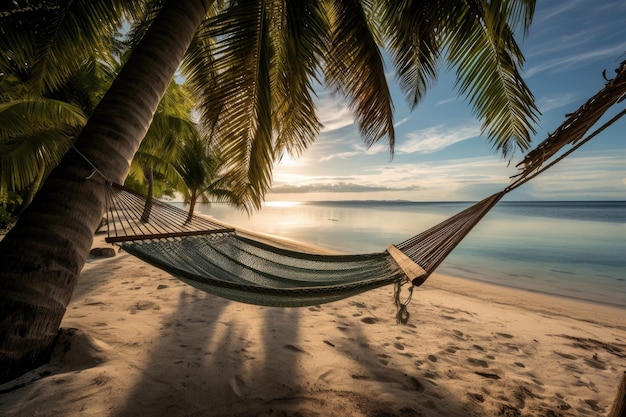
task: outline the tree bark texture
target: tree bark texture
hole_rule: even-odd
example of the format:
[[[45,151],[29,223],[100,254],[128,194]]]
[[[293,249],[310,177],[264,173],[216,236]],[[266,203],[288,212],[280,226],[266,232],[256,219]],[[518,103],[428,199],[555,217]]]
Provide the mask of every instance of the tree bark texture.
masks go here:
[[[71,150],[48,178],[35,198],[14,227],[0,243],[0,383],[10,380],[46,361],[92,243],[94,233],[103,215],[105,180],[79,154],[83,155],[112,182],[123,183],[129,169],[130,162],[150,124],[159,102],[182,59],[199,25],[206,14],[210,0],[169,0],[87,123],[76,143],[76,150]]]

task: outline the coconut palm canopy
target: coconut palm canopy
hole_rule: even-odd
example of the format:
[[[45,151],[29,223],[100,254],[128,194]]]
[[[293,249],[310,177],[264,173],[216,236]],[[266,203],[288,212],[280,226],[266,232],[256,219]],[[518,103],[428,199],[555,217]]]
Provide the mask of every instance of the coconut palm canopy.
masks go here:
[[[286,151],[297,155],[313,142],[321,126],[315,114],[314,84],[319,82],[346,97],[366,144],[387,140],[392,153],[394,143],[393,108],[387,83],[383,50],[395,68],[401,86],[412,104],[417,105],[446,63],[455,68],[460,93],[465,95],[497,149],[507,153],[517,146],[526,149],[537,113],[533,98],[518,71],[524,59],[514,36],[528,30],[534,10],[535,0],[448,0],[424,1],[292,0],[248,2],[196,0],[115,1],[81,0],[56,2],[17,0],[0,7],[0,72],[3,77],[15,75],[29,86],[35,96],[56,88],[95,51],[109,51],[111,35],[125,20],[142,22],[136,47],[82,130],[74,147],[48,177],[35,199],[0,244],[0,264],[3,268],[0,284],[0,382],[43,361],[52,343],[104,210],[103,177],[121,184],[128,173],[130,161],[139,147],[171,79],[180,67],[198,100],[202,124],[221,147],[225,167],[235,180],[237,198],[249,207],[259,206],[271,181],[272,163]]]
[[[494,145],[506,155],[517,147],[527,149],[537,114],[532,95],[519,75],[523,57],[515,39],[515,32],[524,33],[529,27],[534,9],[534,1],[448,2],[327,1],[215,2],[202,22],[180,67],[200,104],[201,120],[205,128],[215,132],[226,161],[239,178],[240,194],[249,205],[258,206],[270,184],[273,162],[286,151],[294,155],[302,153],[315,139],[321,126],[315,110],[315,86],[318,82],[347,97],[365,142],[370,145],[384,138],[394,152],[393,106],[385,72],[385,56],[396,69],[398,81],[410,104],[416,107],[435,81],[442,66],[455,68],[460,93],[466,96]],[[74,2],[66,4],[38,2],[36,7],[24,1],[24,8],[4,11],[3,25],[7,34],[0,43],[1,50],[13,52],[3,62],[1,70],[6,73],[19,72],[35,87],[46,90],[59,85],[84,58],[86,53],[111,48],[111,34],[124,18],[136,22],[132,38],[137,44],[166,1],[146,2],[135,1],[106,4],[102,2]],[[25,50],[22,46],[43,40],[47,53],[43,54],[36,48]],[[46,26],[46,30],[28,31],[22,21],[37,21],[35,27]]]

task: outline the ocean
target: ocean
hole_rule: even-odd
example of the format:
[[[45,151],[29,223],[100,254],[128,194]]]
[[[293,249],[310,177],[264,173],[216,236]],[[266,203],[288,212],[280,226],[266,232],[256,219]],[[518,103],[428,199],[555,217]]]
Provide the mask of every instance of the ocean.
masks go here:
[[[438,272],[464,278],[533,291],[618,306],[626,308],[626,202],[505,202],[499,202],[438,268]],[[224,204],[214,203],[197,207],[199,212],[235,226],[349,253],[381,252],[390,243],[397,244],[421,232],[471,205],[471,202],[342,201],[323,202],[267,202],[261,210],[250,215]]]

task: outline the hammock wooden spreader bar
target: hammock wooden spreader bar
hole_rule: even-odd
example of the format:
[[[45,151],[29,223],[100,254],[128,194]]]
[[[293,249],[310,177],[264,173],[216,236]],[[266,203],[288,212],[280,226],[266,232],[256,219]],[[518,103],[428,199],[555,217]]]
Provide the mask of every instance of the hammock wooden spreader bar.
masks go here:
[[[226,227],[203,217],[189,214],[183,209],[141,195],[119,185],[109,183],[107,195],[107,214],[108,242],[118,243],[128,252],[178,277],[186,283],[219,296],[248,303],[276,306],[304,306],[337,300],[391,283],[399,285],[408,282],[415,286],[421,285],[475,226],[505,195],[549,168],[626,114],[626,108],[585,138],[587,131],[597,123],[609,108],[623,100],[626,95],[626,60],[616,71],[616,77],[568,118],[558,129],[526,156],[518,166],[520,170],[509,186],[435,226],[396,245],[389,245],[384,252],[358,255],[324,255],[292,251],[240,236],[235,229]],[[404,315],[406,311],[404,304],[399,311],[399,315]],[[561,152],[566,145],[573,145],[571,149]]]
[[[138,240],[160,239],[199,235],[231,233],[236,229],[226,227],[199,216],[189,216],[186,211],[178,207],[144,196],[118,184],[109,184],[106,195],[107,211],[106,209],[107,243],[117,243]]]

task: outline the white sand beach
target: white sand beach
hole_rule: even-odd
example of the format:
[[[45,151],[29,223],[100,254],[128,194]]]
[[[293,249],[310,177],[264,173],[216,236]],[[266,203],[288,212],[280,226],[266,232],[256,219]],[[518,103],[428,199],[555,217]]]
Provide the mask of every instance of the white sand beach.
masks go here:
[[[0,387],[0,416],[299,416],[365,416],[369,417],[440,416],[604,416],[609,412],[626,365],[626,310],[483,284],[435,274],[413,295],[409,325],[396,324],[391,286],[341,301],[307,308],[275,308],[251,306],[224,300],[197,290],[123,252],[112,258],[89,258],[62,325],[62,333],[50,363]],[[97,236],[93,247],[104,247],[103,236]]]

